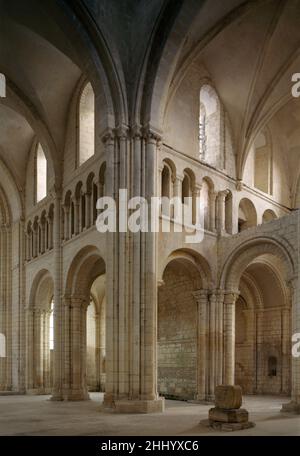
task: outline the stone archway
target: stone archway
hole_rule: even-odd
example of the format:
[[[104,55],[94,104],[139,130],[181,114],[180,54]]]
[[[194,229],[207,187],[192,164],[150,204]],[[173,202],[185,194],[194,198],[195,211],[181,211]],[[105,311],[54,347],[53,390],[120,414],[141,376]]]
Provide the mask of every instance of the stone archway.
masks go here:
[[[33,282],[30,295],[29,304],[27,311],[26,325],[27,329],[27,340],[26,349],[27,353],[26,374],[26,392],[32,394],[48,394],[52,391],[53,377],[53,348],[52,344],[53,338],[52,331],[51,318],[53,310],[53,303],[54,285],[52,277],[48,270],[43,270],[38,273]]]
[[[291,309],[290,294],[282,275],[280,265],[272,255],[264,255],[251,262],[242,275],[239,286],[240,294],[236,301],[235,324],[235,383],[241,386],[244,393],[257,394],[270,394],[274,395],[283,394],[290,395],[291,385]]]
[[[64,302],[64,311],[63,326],[65,338],[64,347],[64,377],[65,381],[63,386],[62,399],[67,400],[85,400],[89,398],[88,394],[87,373],[87,310],[91,302],[91,289],[97,278],[105,274],[105,263],[97,248],[92,246],[87,246],[80,251],[74,258],[68,271],[65,289]]]
[[[228,258],[223,268],[220,284],[225,293],[224,302],[224,381],[228,384],[233,384],[235,380],[235,374],[236,334],[235,330],[236,310],[243,300],[244,306],[256,304],[258,312],[266,312],[266,304],[273,299],[266,294],[269,288],[260,283],[262,275],[261,267],[266,271],[273,271],[279,282],[278,288],[282,293],[282,305],[280,306],[281,316],[285,329],[280,335],[285,339],[282,343],[280,356],[284,365],[285,375],[281,376],[280,392],[288,392],[289,376],[288,341],[291,325],[289,311],[284,310],[293,305],[293,295],[289,298],[287,297],[293,280],[295,276],[295,262],[292,250],[277,239],[262,237],[244,243],[234,250]],[[270,347],[270,342],[266,337],[258,341],[260,350],[270,348],[269,358],[275,356]],[[252,298],[245,290],[240,294],[242,280],[251,281],[252,291]],[[268,392],[256,379],[252,387],[253,391]],[[268,323],[268,317],[256,316],[256,324],[263,325]],[[265,357],[264,362],[266,367],[269,360]],[[255,332],[260,337],[262,331]],[[264,368],[264,374],[259,377],[266,377]],[[270,392],[274,392],[271,387]],[[261,358],[257,358],[256,362]]]
[[[197,255],[193,256],[191,252],[177,251],[170,255],[164,269],[162,279],[159,283],[157,320],[158,330],[157,342],[158,350],[158,390],[160,394],[168,398],[183,400],[205,399],[209,393],[207,357],[206,352],[208,348],[207,342],[209,335],[206,320],[210,318],[208,304],[211,295],[207,288],[210,278],[204,271],[210,269],[206,261]]]

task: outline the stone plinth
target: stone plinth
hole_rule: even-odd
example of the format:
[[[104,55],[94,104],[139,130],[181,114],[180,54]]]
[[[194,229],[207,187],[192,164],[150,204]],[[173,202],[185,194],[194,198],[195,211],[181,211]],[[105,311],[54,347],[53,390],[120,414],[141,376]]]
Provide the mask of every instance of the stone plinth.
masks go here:
[[[215,421],[227,423],[236,423],[247,422],[249,417],[248,411],[244,409],[236,409],[226,410],[218,408],[213,408],[209,410],[209,420],[211,421]]]
[[[240,408],[242,404],[242,390],[240,386],[234,385],[220,385],[215,388],[215,403],[216,407],[209,409],[209,419],[202,422],[205,426],[210,427],[215,430],[228,431],[232,431],[245,429],[253,427],[255,423],[249,422],[249,415],[247,410]]]

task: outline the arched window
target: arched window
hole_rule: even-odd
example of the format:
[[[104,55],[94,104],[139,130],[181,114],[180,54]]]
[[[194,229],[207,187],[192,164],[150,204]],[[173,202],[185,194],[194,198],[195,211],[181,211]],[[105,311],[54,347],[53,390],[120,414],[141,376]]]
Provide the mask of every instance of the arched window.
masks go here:
[[[170,172],[169,168],[165,165],[162,171],[161,180],[161,196],[170,198],[170,185],[171,179]]]
[[[192,196],[192,187],[191,180],[189,175],[185,174],[182,183],[182,203],[186,202],[185,201],[185,198],[188,198]]]
[[[269,143],[267,134],[261,132],[257,137],[253,143],[254,153],[254,186],[265,193],[272,194],[272,153],[271,146]]]
[[[54,348],[54,302],[52,298],[50,310],[49,329],[49,346],[50,350],[53,350]]]
[[[256,210],[254,205],[249,199],[245,198],[243,198],[240,202],[239,206],[238,215],[238,231],[240,232],[251,227],[256,226],[257,226],[257,217]]]
[[[37,147],[36,154],[35,165],[36,171],[35,169],[36,179],[36,202],[40,201],[47,196],[47,160],[45,156],[44,152],[40,143],[39,143]]]
[[[215,90],[209,84],[205,84],[201,87],[200,94],[199,125],[199,156],[200,160],[213,166],[219,168],[224,168],[224,152],[221,146],[221,108],[219,98]]]
[[[91,84],[87,83],[82,91],[79,104],[79,130],[78,165],[80,166],[91,157],[94,155],[95,151],[95,98],[93,89]]]
[[[263,223],[267,223],[273,220],[277,219],[277,216],[273,210],[269,209],[268,209],[263,213],[262,220]]]

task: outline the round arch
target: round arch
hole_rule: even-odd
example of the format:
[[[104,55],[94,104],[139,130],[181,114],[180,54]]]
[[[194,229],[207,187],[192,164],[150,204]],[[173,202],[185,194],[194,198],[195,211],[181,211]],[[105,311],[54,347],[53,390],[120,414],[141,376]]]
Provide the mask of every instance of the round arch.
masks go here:
[[[197,252],[193,251],[189,249],[180,249],[172,252],[162,264],[161,269],[158,275],[160,281],[163,281],[163,274],[167,267],[172,261],[176,260],[181,262],[187,266],[192,267],[198,274],[196,281],[200,288],[209,289],[212,285],[212,275],[211,268],[207,260]]]
[[[65,289],[66,295],[74,295],[78,294],[81,296],[89,295],[91,285],[98,276],[105,273],[105,262],[102,257],[100,251],[95,246],[86,246],[78,252],[72,261],[67,274]]]
[[[257,258],[267,254],[275,256],[283,262],[286,282],[294,278],[296,269],[295,259],[292,253],[291,247],[284,245],[277,240],[269,237],[259,237],[250,241],[246,241],[230,254],[223,266],[220,279],[220,288],[228,290],[238,290],[239,282],[242,274],[250,263]]]
[[[54,282],[51,274],[48,269],[43,269],[37,273],[33,280],[30,292],[26,323],[26,389],[28,393],[35,394],[48,394],[51,392],[53,379],[53,351],[49,341],[53,339],[51,332],[51,315],[53,311],[52,305],[54,292]]]

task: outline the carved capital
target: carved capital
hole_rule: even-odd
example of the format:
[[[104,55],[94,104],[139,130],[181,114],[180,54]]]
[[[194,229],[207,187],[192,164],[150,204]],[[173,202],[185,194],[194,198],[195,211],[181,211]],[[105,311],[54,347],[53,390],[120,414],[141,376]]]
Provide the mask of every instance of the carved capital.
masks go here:
[[[106,145],[111,143],[112,145],[114,142],[115,136],[113,130],[109,128],[107,128],[104,132],[101,138],[102,142]]]

